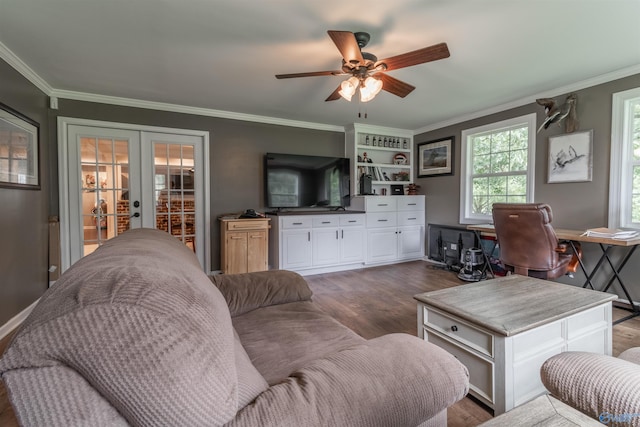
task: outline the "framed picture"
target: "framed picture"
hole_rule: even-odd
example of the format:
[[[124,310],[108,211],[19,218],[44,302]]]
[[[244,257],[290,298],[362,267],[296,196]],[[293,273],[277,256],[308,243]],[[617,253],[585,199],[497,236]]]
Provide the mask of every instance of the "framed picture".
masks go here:
[[[0,187],[5,187],[31,189],[40,189],[39,172],[39,124],[0,102]]]
[[[581,182],[592,180],[592,144],[593,130],[578,132],[549,137],[548,183]]]
[[[424,177],[450,175],[454,174],[454,158],[455,137],[449,137],[418,144],[418,159],[417,163],[418,167],[418,177]]]

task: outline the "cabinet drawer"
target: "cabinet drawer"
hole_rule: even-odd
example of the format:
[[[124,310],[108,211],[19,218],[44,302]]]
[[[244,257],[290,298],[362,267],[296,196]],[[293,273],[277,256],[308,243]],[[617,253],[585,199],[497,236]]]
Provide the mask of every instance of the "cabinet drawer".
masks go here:
[[[365,214],[357,214],[353,215],[339,215],[340,219],[339,221],[341,226],[364,226],[365,224]]]
[[[425,209],[424,196],[397,196],[397,211],[424,211]]]
[[[410,225],[425,225],[425,215],[424,211],[404,211],[397,213],[397,223],[399,226]]]
[[[486,403],[492,406],[495,402],[494,385],[494,364],[490,361],[484,359],[460,347],[453,342],[441,336],[435,332],[425,328],[424,336],[427,338],[428,342],[432,343],[454,355],[460,362],[468,368],[469,374],[469,383],[471,392]]]
[[[431,309],[423,308],[424,312],[425,325],[445,335],[451,339],[467,346],[481,353],[493,358],[494,356],[494,337],[490,333],[486,332],[458,319],[452,318]]]
[[[388,212],[397,210],[397,202],[395,197],[389,196],[368,196],[366,199],[366,205],[365,209],[367,213],[372,212]]]
[[[269,229],[269,220],[259,220],[248,220],[230,221],[226,223],[226,227],[228,231],[242,231],[260,229]]]
[[[314,228],[323,227],[337,227],[339,224],[339,219],[337,215],[330,216],[314,216],[312,219],[312,224]]]
[[[367,227],[370,228],[391,227],[395,227],[397,224],[396,212],[379,212],[377,213],[366,213],[366,219]]]
[[[290,216],[292,217],[283,217],[281,220],[281,224],[283,229],[291,229],[312,228],[312,217]]]

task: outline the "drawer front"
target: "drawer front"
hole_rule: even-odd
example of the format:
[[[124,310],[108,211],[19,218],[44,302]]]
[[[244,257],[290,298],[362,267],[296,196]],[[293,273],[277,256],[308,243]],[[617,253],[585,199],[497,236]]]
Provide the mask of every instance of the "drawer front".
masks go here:
[[[269,229],[269,221],[263,220],[243,220],[241,221],[233,221],[227,222],[227,231],[239,231],[261,229]]]
[[[289,217],[283,217],[281,220],[281,225],[283,229],[293,229],[312,228],[312,217],[294,216]]]
[[[410,225],[425,225],[425,211],[403,211],[397,213],[397,222],[399,226]]]
[[[339,220],[340,226],[365,226],[365,214],[349,214],[347,215],[339,215]]]
[[[380,212],[378,213],[367,213],[366,218],[367,228],[395,227],[397,224],[396,212]]]
[[[314,216],[312,219],[312,224],[314,228],[327,227],[337,227],[339,224],[339,219],[335,214],[330,216]]]
[[[397,211],[424,211],[425,207],[424,196],[397,196]]]
[[[442,334],[459,343],[467,346],[475,350],[492,358],[494,357],[494,337],[490,333],[486,332],[458,319],[452,318],[446,315],[425,307],[424,312],[425,325],[430,328],[435,330]]]
[[[396,198],[391,196],[368,196],[366,199],[366,205],[365,209],[367,213],[372,212],[395,212],[397,209],[397,205]]]
[[[494,384],[494,364],[490,361],[484,359],[462,348],[426,327],[424,334],[428,342],[432,343],[454,355],[461,363],[467,367],[469,374],[470,392],[485,403],[492,407],[495,403]]]

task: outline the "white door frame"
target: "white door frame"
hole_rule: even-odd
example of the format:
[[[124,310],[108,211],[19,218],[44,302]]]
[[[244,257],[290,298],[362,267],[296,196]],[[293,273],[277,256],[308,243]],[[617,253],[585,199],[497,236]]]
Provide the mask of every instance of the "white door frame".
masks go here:
[[[66,117],[60,116],[58,120],[58,162],[59,212],[61,259],[60,273],[71,267],[71,257],[70,250],[71,246],[70,235],[72,228],[70,222],[70,209],[69,178],[68,137],[68,127],[72,125],[79,126],[86,126],[135,131],[140,132],[141,138],[145,132],[196,136],[203,138],[203,187],[204,245],[196,245],[204,250],[197,252],[200,263],[206,273],[211,271],[210,233],[211,229],[210,211],[209,131],[192,130],[141,125]]]

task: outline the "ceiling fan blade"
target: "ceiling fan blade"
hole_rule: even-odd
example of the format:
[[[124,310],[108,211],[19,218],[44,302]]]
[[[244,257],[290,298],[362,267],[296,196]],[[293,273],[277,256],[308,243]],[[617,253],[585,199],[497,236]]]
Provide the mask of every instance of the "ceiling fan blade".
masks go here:
[[[296,78],[301,77],[324,76],[337,75],[341,75],[346,74],[341,70],[335,70],[333,71],[327,71],[307,72],[301,73],[283,74],[279,74],[275,76],[278,79]]]
[[[327,32],[340,52],[343,58],[347,64],[350,64],[355,66],[359,64],[364,64],[364,60],[359,46],[353,33],[348,31],[339,31],[329,30]]]
[[[380,73],[375,76],[380,79],[383,83],[382,89],[395,95],[404,98],[416,88],[409,84],[390,76],[385,73]]]
[[[433,61],[446,58],[451,56],[446,43],[440,43],[435,45],[399,55],[385,59],[380,60],[375,64],[385,63],[387,67],[387,71],[411,66]]]
[[[324,102],[337,100],[341,98],[341,96],[339,93],[339,92],[341,89],[341,85],[339,85],[330,96],[326,98]]]

